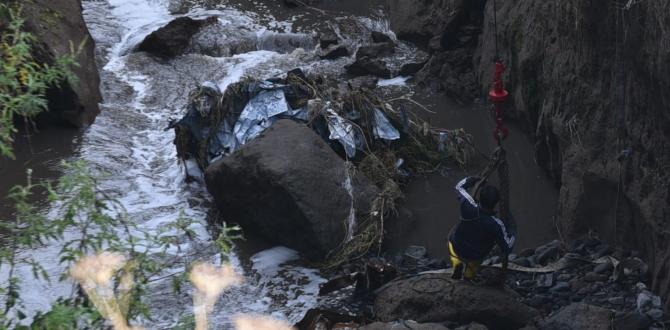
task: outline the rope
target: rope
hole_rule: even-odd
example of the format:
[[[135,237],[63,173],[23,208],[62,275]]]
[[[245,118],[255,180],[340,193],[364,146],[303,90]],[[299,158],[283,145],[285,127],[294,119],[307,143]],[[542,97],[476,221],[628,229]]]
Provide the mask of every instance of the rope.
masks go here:
[[[497,1],[495,0],[493,1],[494,9],[493,17],[494,19],[494,31],[495,51],[495,57],[494,61],[498,61],[500,59],[499,54],[498,38],[497,19]]]

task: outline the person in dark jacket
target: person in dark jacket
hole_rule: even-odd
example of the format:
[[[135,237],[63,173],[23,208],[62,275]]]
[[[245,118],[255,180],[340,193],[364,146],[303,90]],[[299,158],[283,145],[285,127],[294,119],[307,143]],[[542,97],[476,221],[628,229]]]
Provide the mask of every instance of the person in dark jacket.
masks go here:
[[[455,187],[460,203],[461,220],[452,230],[448,238],[450,255],[454,270],[454,278],[458,279],[463,278],[473,280],[482,261],[491,251],[496,243],[504,254],[510,254],[516,239],[515,234],[506,227],[502,220],[496,217],[495,209],[500,198],[498,189],[489,185],[484,185],[480,190],[479,203],[466,191],[481,180],[476,177],[468,177],[459,182]]]

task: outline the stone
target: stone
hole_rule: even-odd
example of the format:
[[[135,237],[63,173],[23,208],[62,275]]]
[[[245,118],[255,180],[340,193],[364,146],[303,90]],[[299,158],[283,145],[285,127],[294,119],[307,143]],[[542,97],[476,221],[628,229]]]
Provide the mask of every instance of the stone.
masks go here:
[[[641,314],[637,312],[630,312],[628,313],[623,313],[616,316],[614,322],[614,329],[619,330],[647,330],[652,323],[652,321],[650,318],[645,315]]]
[[[322,49],[325,49],[332,45],[336,45],[339,44],[339,39],[337,35],[334,31],[330,30],[326,30],[328,31],[322,32],[319,36],[319,44]]]
[[[393,40],[387,34],[380,32],[376,31],[372,31],[374,32],[371,32],[371,37],[374,43],[393,43]]]
[[[414,277],[393,281],[377,291],[374,307],[376,317],[380,320],[386,322],[399,319],[411,319],[421,322],[438,322],[468,320],[480,323],[494,329],[520,328],[539,315],[538,311],[519,302],[519,296],[511,290],[480,286],[475,286],[466,282],[452,280],[449,274],[423,274]]]
[[[549,290],[552,292],[562,292],[569,291],[571,290],[570,285],[566,282],[558,282]]]
[[[370,58],[376,58],[385,57],[391,55],[395,52],[395,45],[391,42],[387,42],[383,43],[376,43],[371,45],[363,46],[359,47],[356,54],[356,58],[359,59],[367,57]]]
[[[537,286],[539,287],[543,287],[548,288],[553,286],[554,284],[554,278],[553,274],[541,274],[536,277]]]
[[[655,321],[658,321],[662,319],[664,315],[664,311],[658,308],[653,308],[655,309],[652,309],[645,314]]]
[[[531,267],[532,265],[528,258],[524,257],[520,257],[512,261],[511,262],[517,265],[524,267]]]
[[[456,328],[455,330],[488,330],[488,326],[487,328],[485,325],[478,323],[474,322],[467,325],[463,325]]]
[[[636,301],[636,306],[638,311],[644,311],[653,308],[657,308],[661,307],[661,299],[657,296],[647,290],[642,290],[638,295]]]
[[[557,281],[566,281],[566,282],[571,280],[574,276],[573,274],[559,274],[556,278]]]
[[[146,37],[139,46],[137,50],[149,53],[153,55],[165,58],[171,58],[183,54],[189,46],[192,37],[205,25],[213,23],[217,21],[217,17],[211,17],[207,19],[198,20],[183,16],[173,20],[166,25],[153,32]]]
[[[378,77],[387,79],[391,77],[391,72],[388,68],[385,61],[379,60],[373,60],[369,58],[365,57],[364,58],[358,59],[352,64],[345,67],[348,73],[354,76],[358,76],[373,75]]]
[[[535,252],[536,259],[536,263],[544,265],[551,260],[558,258],[562,244],[559,240],[555,240],[543,246],[537,248]]]
[[[399,72],[399,75],[404,76],[409,76],[414,74],[421,70],[425,65],[427,62],[428,61],[422,62],[407,63],[402,66]]]
[[[536,308],[540,308],[546,304],[551,303],[552,300],[550,296],[542,295],[536,295],[529,299],[526,303],[530,306]]]
[[[350,55],[350,53],[347,47],[343,45],[339,45],[339,46],[334,45],[323,51],[324,55],[320,56],[322,60],[323,59],[333,60],[342,57],[346,57]]]
[[[437,36],[442,36],[448,31],[452,31],[461,25],[467,15],[467,5],[468,1],[459,0],[455,1],[424,1],[388,0],[387,3],[390,24],[392,29],[400,39],[410,41],[422,47],[426,47],[430,39]]]
[[[434,330],[450,330],[442,324],[436,323],[424,323],[422,324],[415,321],[407,320],[409,321],[400,321],[385,323],[381,322],[377,322],[358,328],[358,330]]]
[[[602,263],[595,266],[593,270],[594,273],[601,274],[607,274],[611,273],[614,267],[613,267],[612,263],[608,262],[604,263]]]
[[[440,36],[435,36],[429,40],[428,47],[430,50],[434,52],[439,51],[443,49],[442,44],[442,37]]]
[[[624,303],[624,297],[620,296],[616,297],[608,298],[607,300],[610,304],[615,305],[623,305]]]
[[[583,278],[584,281],[589,282],[602,282],[607,280],[608,278],[607,276],[595,273],[596,272],[588,272]]]
[[[546,330],[582,329],[587,330],[610,330],[613,316],[614,316],[612,311],[599,307],[583,303],[573,303],[558,311],[557,313],[541,322],[539,328]]]
[[[72,72],[77,79],[77,83],[64,83],[57,87],[49,88],[46,94],[48,110],[43,112],[36,118],[37,123],[44,122],[48,125],[62,125],[80,128],[86,127],[93,123],[100,111],[99,103],[102,101],[99,72],[96,62],[95,43],[87,27],[83,17],[81,1],[77,0],[33,0],[16,2],[21,8],[21,16],[24,21],[23,30],[32,34],[35,39],[32,54],[35,63],[42,65],[53,65],[56,57],[71,54],[71,44],[76,48],[81,45],[81,51],[76,58],[77,65],[70,68]],[[3,4],[9,2],[2,0]]]
[[[319,260],[340,245],[345,238],[345,220],[349,217],[352,197],[345,187],[346,171],[344,162],[319,136],[306,126],[289,120],[280,120],[258,137],[245,145],[235,153],[210,165],[205,172],[205,179],[208,189],[222,214],[229,219],[234,219],[246,230],[254,233],[275,244],[280,244],[297,250],[310,259]],[[362,217],[370,208],[370,204],[377,194],[377,189],[363,175],[356,175],[353,179],[353,199],[356,215]]]

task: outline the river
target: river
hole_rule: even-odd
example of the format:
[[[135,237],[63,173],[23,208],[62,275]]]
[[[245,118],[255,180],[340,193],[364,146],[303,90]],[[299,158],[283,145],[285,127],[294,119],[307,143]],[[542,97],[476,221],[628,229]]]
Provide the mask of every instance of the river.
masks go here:
[[[269,78],[297,67],[309,72],[337,73],[351,60],[347,58],[331,61],[321,60],[315,54],[311,29],[328,21],[350,20],[364,30],[379,30],[389,33],[388,24],[378,12],[378,2],[372,1],[365,7],[358,1],[327,2],[317,11],[302,10],[298,16],[291,11],[244,0],[211,7],[187,6],[185,10],[175,10],[175,3],[167,0],[83,0],[84,17],[96,43],[96,54],[102,82],[102,112],[94,124],[79,135],[62,134],[65,146],[74,139],[73,148],[64,147],[55,154],[43,145],[53,141],[34,140],[35,150],[47,150],[46,155],[72,160],[83,159],[95,169],[110,174],[101,181],[103,191],[121,202],[131,219],[145,230],[157,230],[178,218],[181,212],[197,221],[192,229],[199,235],[195,241],[184,243],[180,248],[191,260],[202,259],[216,261],[219,257],[206,226],[210,199],[203,185],[197,182],[187,184],[173,144],[174,132],[165,130],[170,120],[182,116],[190,91],[208,80],[223,88],[245,76]],[[229,291],[216,306],[213,319],[216,328],[228,329],[234,313],[250,313],[268,314],[293,322],[298,321],[306,310],[319,304],[318,287],[325,280],[318,270],[308,267],[295,251],[281,247],[272,247],[252,239],[237,246],[231,258],[232,263],[245,278],[244,284]],[[231,56],[218,57],[199,54],[189,54],[169,60],[162,60],[134,50],[147,35],[176,17],[184,15],[197,18],[215,16],[232,38],[257,37],[255,50]],[[454,199],[450,194],[452,183],[467,170],[460,170],[445,176],[438,175],[429,180],[418,180],[409,187],[406,203],[412,228],[392,243],[392,248],[399,250],[409,244],[424,244],[433,255],[443,256],[443,237],[458,217],[450,203],[443,203],[444,199]],[[519,136],[511,145],[523,151],[513,153],[512,172],[526,178],[513,182],[513,190],[524,195],[514,203],[532,205],[521,212],[522,234],[536,235],[542,239],[527,239],[526,246],[553,236],[551,221],[557,192],[533,162],[530,143]],[[54,244],[35,251],[24,251],[37,257],[55,277],[51,283],[30,280],[29,269],[19,269],[24,282],[23,297],[30,312],[45,310],[59,297],[72,294],[72,283],[56,280],[63,268],[55,261],[59,246]],[[147,301],[151,307],[153,319],[142,324],[153,330],[173,327],[191,306],[189,291],[174,296],[169,279],[152,283]],[[490,125],[477,125],[487,120],[484,110],[463,115],[469,108],[456,105],[441,97],[425,96],[427,105],[438,112],[433,123],[448,128],[463,127],[472,130],[484,151],[492,145],[485,140]],[[43,160],[51,163],[36,165],[44,177],[57,176],[59,170],[52,159],[39,153],[29,155],[5,168],[9,172],[22,172],[25,167]],[[403,44],[397,56],[399,62],[410,59],[414,48]],[[352,44],[359,42],[356,35],[341,30],[341,35]],[[302,46],[286,49],[280,40],[287,40]],[[390,86],[410,91],[411,87]],[[165,275],[180,270],[165,270]]]

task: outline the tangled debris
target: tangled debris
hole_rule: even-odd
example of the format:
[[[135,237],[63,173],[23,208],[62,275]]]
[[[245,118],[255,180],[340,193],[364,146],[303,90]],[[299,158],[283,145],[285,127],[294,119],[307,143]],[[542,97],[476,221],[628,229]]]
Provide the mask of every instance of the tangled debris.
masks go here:
[[[345,243],[336,251],[332,251],[329,266],[336,266],[350,259],[362,256],[382,244],[385,220],[395,214],[395,202],[402,197],[402,186],[414,175],[424,175],[438,170],[449,162],[464,166],[473,157],[472,137],[462,129],[452,130],[434,128],[403,107],[403,102],[415,102],[406,97],[386,101],[366,87],[353,87],[348,83],[333,83],[323,77],[309,78],[298,68],[287,73],[285,78],[275,78],[262,81],[247,79],[231,85],[222,93],[214,83],[205,83],[191,94],[186,116],[170,125],[176,132],[175,143],[179,159],[185,162],[194,161],[201,172],[219,158],[232,154],[246,143],[254,139],[280,119],[289,119],[304,123],[311,128],[344,160],[352,163],[350,176],[360,171],[379,188],[380,193],[373,203],[367,218],[358,220],[357,232],[349,234]]]

